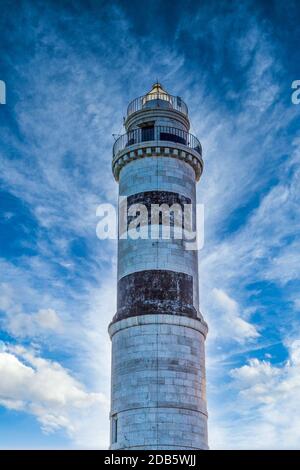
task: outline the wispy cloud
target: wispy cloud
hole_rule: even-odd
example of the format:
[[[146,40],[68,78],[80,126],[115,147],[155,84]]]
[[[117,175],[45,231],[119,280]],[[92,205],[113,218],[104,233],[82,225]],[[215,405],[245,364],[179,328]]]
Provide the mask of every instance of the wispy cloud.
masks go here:
[[[77,6],[59,8],[50,2],[28,2],[17,8],[10,29],[2,28],[4,51],[2,57],[8,96],[0,121],[2,132],[0,147],[1,193],[1,282],[0,315],[6,347],[2,352],[2,375],[8,388],[0,389],[2,406],[22,410],[35,416],[44,430],[64,429],[72,438],[74,446],[107,446],[110,361],[110,344],[106,328],[115,311],[116,245],[96,239],[96,208],[99,202],[116,202],[117,188],[111,173],[112,133],[122,133],[122,117],[128,101],[145,92],[157,77],[172,93],[182,95],[189,105],[193,132],[201,139],[204,150],[205,170],[199,186],[199,200],[205,204],[205,245],[199,256],[200,272],[201,309],[210,326],[208,338],[208,395],[211,447],[243,447],[251,434],[248,446],[294,447],[295,443],[282,417],[283,430],[279,437],[275,435],[275,411],[284,383],[289,386],[287,416],[296,415],[295,401],[297,386],[292,385],[298,366],[295,356],[297,347],[299,272],[297,261],[299,242],[299,138],[295,124],[299,109],[290,103],[289,91],[290,85],[286,61],[287,47],[281,35],[276,14],[292,25],[291,14],[278,2],[274,18],[267,18],[258,2],[246,1],[229,10],[226,2],[191,2],[191,8],[183,10],[180,2],[172,4],[172,22],[162,2],[152,2],[147,26],[138,3],[104,2],[88,8],[79,2]],[[39,385],[44,374],[49,378],[49,394],[59,377],[64,385],[57,397],[45,396]],[[251,420],[244,398],[251,393]],[[262,442],[263,431],[268,432],[268,439]],[[237,411],[229,404],[238,400]],[[26,393],[20,389],[31,381]],[[253,433],[256,422],[260,433]],[[245,374],[254,379],[246,383]]]

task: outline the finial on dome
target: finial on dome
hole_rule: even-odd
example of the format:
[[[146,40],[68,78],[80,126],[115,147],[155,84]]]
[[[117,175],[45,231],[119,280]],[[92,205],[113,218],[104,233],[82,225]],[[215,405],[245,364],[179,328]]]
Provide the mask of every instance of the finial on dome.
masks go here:
[[[168,94],[161,84],[160,84],[157,79],[156,82],[152,85],[152,89],[147,93],[147,95],[151,94],[155,94],[159,93],[160,94],[164,94],[168,95]]]
[[[170,96],[163,87],[157,80],[152,86],[152,89],[144,96],[143,100],[143,104],[150,101],[155,100],[160,100],[168,102],[172,99],[171,98]]]

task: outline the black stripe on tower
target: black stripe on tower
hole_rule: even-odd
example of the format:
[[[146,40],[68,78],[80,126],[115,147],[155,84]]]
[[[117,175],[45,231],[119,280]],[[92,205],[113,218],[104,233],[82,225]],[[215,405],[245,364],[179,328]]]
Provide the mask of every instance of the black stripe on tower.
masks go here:
[[[193,305],[193,276],[184,273],[165,270],[144,270],[127,275],[120,279],[118,283],[118,291],[117,312],[113,318],[113,322],[121,320],[129,317],[148,314],[170,314],[186,316],[193,318],[197,318],[197,312]]]
[[[170,209],[175,204],[179,205],[182,211],[182,217],[180,225],[183,229],[185,223],[189,228],[189,221],[184,219],[184,217],[190,217],[189,213],[185,211],[184,205],[191,205],[191,199],[187,197],[174,192],[164,191],[148,191],[144,192],[141,192],[127,197],[127,212],[130,207],[136,204],[143,204],[147,210],[147,215],[144,221],[139,217],[142,226],[146,225],[151,226],[151,205],[156,204],[160,206],[165,203]],[[129,224],[137,217],[135,216],[129,216],[121,210],[120,212],[125,218],[122,222],[123,227],[128,229]],[[174,228],[174,221],[177,226],[175,218],[174,212],[170,211],[170,226]],[[162,225],[162,215],[160,212],[159,219],[159,225]],[[195,221],[193,217],[192,224],[192,228],[195,232]],[[121,202],[121,207],[125,203]]]

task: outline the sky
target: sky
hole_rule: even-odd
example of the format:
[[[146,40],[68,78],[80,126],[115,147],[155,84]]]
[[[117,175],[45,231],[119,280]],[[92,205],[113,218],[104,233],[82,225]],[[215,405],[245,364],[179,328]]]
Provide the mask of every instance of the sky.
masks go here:
[[[198,187],[198,202],[205,205],[205,244],[199,253],[200,295],[201,311],[209,325],[206,349],[210,449],[297,449],[300,441],[300,259],[300,168],[300,106],[292,103],[292,82],[300,79],[300,8],[297,0],[238,1],[120,0],[104,1],[2,1],[0,23],[0,79],[6,83],[6,103],[0,107],[0,449],[68,449],[107,448],[109,437],[110,345],[107,327],[116,310],[116,242],[96,238],[97,206],[102,203],[116,204],[118,189],[111,172],[113,135],[124,132],[122,124],[128,102],[148,91],[157,78],[171,94],[181,96],[188,105],[191,122],[191,132],[199,138],[203,146],[204,172]]]

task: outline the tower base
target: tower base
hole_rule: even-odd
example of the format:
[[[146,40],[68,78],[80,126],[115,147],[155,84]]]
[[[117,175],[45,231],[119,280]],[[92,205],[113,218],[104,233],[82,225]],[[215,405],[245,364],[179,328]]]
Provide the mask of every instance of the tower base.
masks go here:
[[[205,395],[205,374],[204,343],[207,332],[207,325],[201,319],[193,319],[183,316],[167,314],[149,314],[127,318],[110,324],[109,331],[112,341],[111,438],[111,449],[181,450],[208,449],[207,436],[207,415]]]

